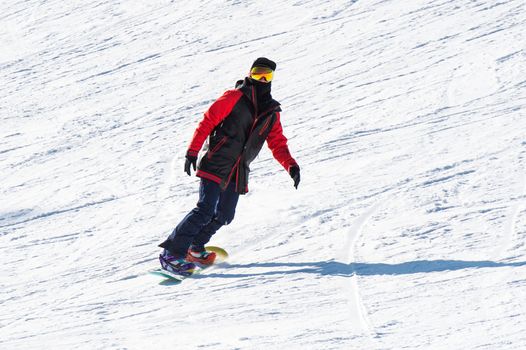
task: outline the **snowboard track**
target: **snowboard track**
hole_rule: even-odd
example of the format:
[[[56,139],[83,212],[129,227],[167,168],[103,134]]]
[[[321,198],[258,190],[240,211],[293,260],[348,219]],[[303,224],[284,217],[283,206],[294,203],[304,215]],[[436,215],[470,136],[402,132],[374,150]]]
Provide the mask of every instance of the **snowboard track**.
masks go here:
[[[356,249],[357,251],[356,244],[362,234],[363,229],[372,216],[377,212],[384,200],[379,200],[366,209],[358,218],[356,218],[351,226],[342,251],[341,260],[350,266],[351,275],[350,279],[346,281],[349,298],[350,316],[353,324],[358,324],[363,332],[372,337],[376,335],[374,328],[369,318],[368,312],[364,304],[360,293],[357,272],[354,266]]]

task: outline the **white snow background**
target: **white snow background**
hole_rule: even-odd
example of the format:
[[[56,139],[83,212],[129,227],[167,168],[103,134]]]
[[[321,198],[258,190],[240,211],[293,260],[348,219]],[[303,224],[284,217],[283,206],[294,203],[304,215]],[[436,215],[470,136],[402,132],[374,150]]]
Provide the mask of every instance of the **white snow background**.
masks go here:
[[[217,1],[65,1],[7,0],[0,3],[0,349],[526,349],[526,3],[522,0],[498,0]],[[194,130],[208,106],[247,72],[254,59],[264,55],[278,62],[272,95],[283,104],[282,121],[292,154],[300,164],[302,179],[298,191],[266,147],[253,163],[249,194],[241,198],[234,222],[217,233],[211,242],[230,251],[230,260],[176,286],[147,273],[157,266],[158,246],[197,201],[198,179],[183,173],[184,155]]]

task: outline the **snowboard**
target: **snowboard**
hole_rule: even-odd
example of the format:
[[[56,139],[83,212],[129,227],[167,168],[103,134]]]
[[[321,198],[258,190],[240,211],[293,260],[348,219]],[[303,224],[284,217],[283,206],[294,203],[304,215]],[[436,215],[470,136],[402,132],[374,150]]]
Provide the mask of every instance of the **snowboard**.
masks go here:
[[[222,248],[215,246],[207,246],[204,248],[208,251],[216,253],[216,259],[212,265],[204,265],[196,264],[197,266],[192,275],[186,276],[181,275],[172,273],[163,269],[159,268],[150,271],[150,274],[158,276],[170,281],[176,282],[180,282],[185,279],[190,278],[198,274],[212,266],[222,262],[226,261],[228,257],[228,253]]]

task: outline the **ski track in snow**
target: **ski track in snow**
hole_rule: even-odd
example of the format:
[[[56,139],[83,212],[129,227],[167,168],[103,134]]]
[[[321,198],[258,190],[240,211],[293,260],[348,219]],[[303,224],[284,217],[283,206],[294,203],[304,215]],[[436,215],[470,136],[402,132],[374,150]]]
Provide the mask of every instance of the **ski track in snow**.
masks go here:
[[[348,287],[348,291],[350,295],[350,307],[351,323],[360,325],[359,330],[360,330],[374,336],[374,329],[369,319],[367,311],[363,303],[361,298],[356,270],[352,267],[356,263],[355,256],[356,243],[360,238],[363,228],[374,213],[384,200],[375,203],[356,219],[350,229],[349,234],[343,248],[340,259],[351,266],[351,271],[352,275],[347,281]]]
[[[3,87],[0,102],[0,257],[0,349],[140,349],[176,346],[191,349],[334,349],[526,349],[525,322],[526,248],[526,79],[526,4],[521,0],[501,2],[460,0],[368,1],[267,2],[263,9],[258,2],[177,2],[162,0],[143,2],[27,1],[0,4],[0,81]],[[211,243],[228,249],[230,259],[179,285],[162,282],[146,272],[157,266],[158,245],[197,201],[197,180],[182,173],[185,149],[204,110],[226,89],[232,87],[257,56],[268,56],[279,63],[272,93],[283,105],[282,122],[293,154],[303,170],[299,190],[265,148],[251,166],[250,194],[241,198],[234,222],[221,230]]]
[[[516,224],[520,214],[525,206],[526,198],[526,169],[520,161],[521,166],[518,171],[520,178],[518,182],[519,186],[518,185],[519,190],[517,191],[518,195],[515,200],[514,204],[510,206],[509,213],[505,222],[503,235],[501,242],[497,247],[493,255],[497,260],[509,258],[505,255],[508,250],[513,248],[512,243],[517,239]],[[521,160],[523,159],[521,155]]]

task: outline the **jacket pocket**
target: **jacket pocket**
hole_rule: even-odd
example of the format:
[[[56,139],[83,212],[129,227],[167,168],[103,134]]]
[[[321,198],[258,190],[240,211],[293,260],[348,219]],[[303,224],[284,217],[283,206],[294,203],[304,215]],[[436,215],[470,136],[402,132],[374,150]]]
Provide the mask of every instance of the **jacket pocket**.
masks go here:
[[[224,145],[228,138],[229,137],[225,136],[208,152],[207,158],[210,159],[211,159],[214,154]]]
[[[271,117],[267,118],[267,119],[265,123],[259,132],[259,135],[262,136],[268,127],[271,121],[272,117]]]

